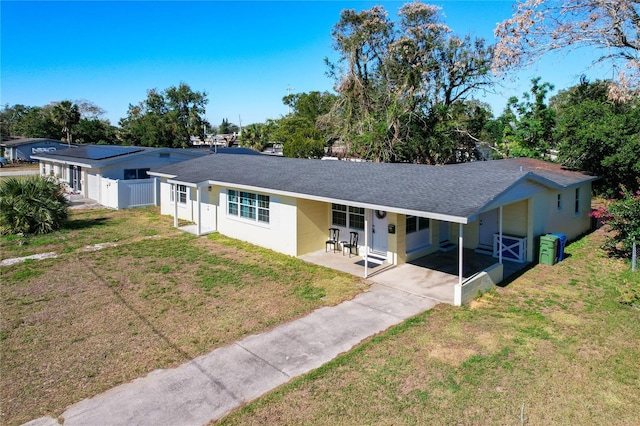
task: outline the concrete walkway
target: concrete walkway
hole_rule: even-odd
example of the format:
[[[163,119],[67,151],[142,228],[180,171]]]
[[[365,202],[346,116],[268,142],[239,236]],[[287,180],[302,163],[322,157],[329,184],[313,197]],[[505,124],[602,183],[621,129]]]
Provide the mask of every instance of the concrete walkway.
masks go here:
[[[116,387],[104,393],[71,406],[62,414],[65,426],[152,425],[157,426],[203,425],[220,418],[237,408],[298,376],[317,368],[341,354],[348,351],[365,339],[435,306],[439,302],[384,284],[374,283],[368,291],[336,306],[321,308],[302,318],[279,326],[263,334],[248,337],[229,346],[220,348],[171,370],[157,370],[144,377]],[[54,418],[40,418],[26,424],[30,426],[53,426],[59,424]]]

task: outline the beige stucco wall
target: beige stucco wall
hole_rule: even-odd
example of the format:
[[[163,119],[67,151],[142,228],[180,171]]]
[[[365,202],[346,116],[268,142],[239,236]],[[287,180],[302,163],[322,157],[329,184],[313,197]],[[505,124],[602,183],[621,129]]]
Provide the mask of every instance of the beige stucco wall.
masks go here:
[[[323,202],[300,199],[296,199],[297,207],[297,246],[296,255],[300,255],[320,250],[326,247],[325,243],[328,237],[328,229],[330,226],[330,204]]]
[[[503,234],[512,236],[523,237],[527,235],[528,215],[528,200],[524,200],[503,207]]]
[[[534,196],[534,212],[533,232],[536,237],[547,233],[561,233],[566,234],[569,240],[576,238],[589,230],[591,225],[591,220],[589,216],[591,209],[591,183],[580,186],[579,209],[579,213],[575,214],[575,188],[561,191],[545,191]],[[559,211],[557,207],[557,196],[560,192],[562,199],[562,206]]]
[[[393,213],[387,213],[388,225],[394,225],[396,229],[395,234],[388,233],[388,243],[387,247],[388,255],[388,262],[397,265],[406,263],[406,219],[404,215]]]

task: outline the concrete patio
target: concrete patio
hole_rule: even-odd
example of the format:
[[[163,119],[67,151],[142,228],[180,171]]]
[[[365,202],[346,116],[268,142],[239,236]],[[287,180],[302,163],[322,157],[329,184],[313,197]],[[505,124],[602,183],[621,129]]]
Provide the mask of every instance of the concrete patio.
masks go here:
[[[454,304],[454,287],[458,282],[458,250],[447,252],[437,252],[417,259],[408,263],[397,266],[386,263],[381,265],[369,261],[368,266],[368,280],[385,286],[406,292],[413,295],[429,298],[442,303]],[[322,250],[301,256],[300,258],[311,263],[317,264],[358,276],[365,276],[364,257],[345,254],[339,251],[327,251]],[[468,278],[481,271],[497,263],[498,259],[491,256],[478,253],[470,249],[464,249],[463,258],[463,278]],[[524,268],[528,264],[508,261],[503,261],[505,279],[519,270]]]

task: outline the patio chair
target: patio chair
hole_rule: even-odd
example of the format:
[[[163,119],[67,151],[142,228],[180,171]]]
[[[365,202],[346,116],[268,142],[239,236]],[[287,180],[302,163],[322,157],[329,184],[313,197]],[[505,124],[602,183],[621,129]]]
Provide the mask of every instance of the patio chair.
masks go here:
[[[329,245],[333,245],[332,246],[334,253],[338,250],[339,233],[339,229],[337,228],[329,228],[329,238],[326,242],[326,250],[325,250],[327,253]]]
[[[354,250],[356,255],[359,255],[358,250],[358,233],[356,232],[351,231],[350,234],[350,241],[342,244],[343,256],[345,252],[345,249],[349,248],[349,256],[350,258]]]

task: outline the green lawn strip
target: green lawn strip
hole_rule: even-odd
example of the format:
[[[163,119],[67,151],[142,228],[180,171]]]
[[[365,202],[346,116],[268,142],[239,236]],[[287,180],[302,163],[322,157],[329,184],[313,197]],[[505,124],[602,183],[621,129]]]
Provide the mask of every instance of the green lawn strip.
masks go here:
[[[432,310],[367,341],[353,350],[315,371],[296,379],[228,416],[220,424],[441,424],[519,424],[522,411],[529,424],[634,424],[640,416],[640,333],[640,310],[622,302],[620,287],[637,289],[640,285],[640,274],[631,275],[625,262],[604,257],[599,249],[602,235],[591,235],[568,246],[566,260],[552,267],[539,264],[505,287],[490,291],[468,306],[460,308],[441,305]]]
[[[62,254],[60,258],[26,262],[2,268],[0,333],[2,362],[0,368],[4,386],[0,387],[0,396],[3,402],[2,424],[19,424],[44,415],[57,417],[68,405],[159,368],[173,367],[247,335],[258,333],[278,324],[301,316],[317,308],[351,298],[364,289],[361,279],[303,262],[297,259],[228,239],[200,238],[184,233],[177,233],[170,237],[137,239],[140,233],[131,233],[132,237],[121,245],[93,252],[79,250]],[[119,221],[118,228],[131,226],[127,221]],[[302,292],[298,288],[318,290]]]

